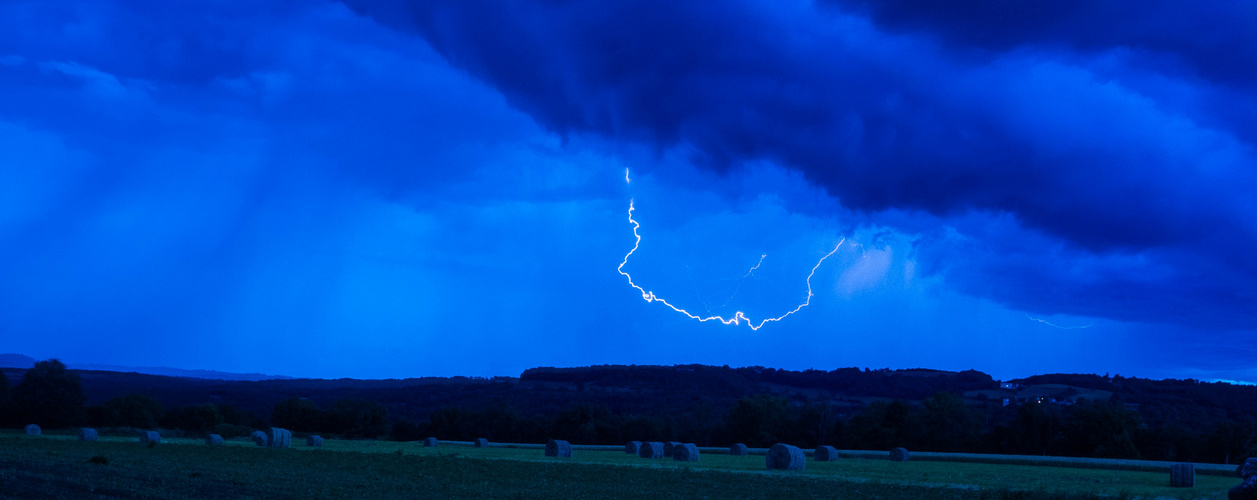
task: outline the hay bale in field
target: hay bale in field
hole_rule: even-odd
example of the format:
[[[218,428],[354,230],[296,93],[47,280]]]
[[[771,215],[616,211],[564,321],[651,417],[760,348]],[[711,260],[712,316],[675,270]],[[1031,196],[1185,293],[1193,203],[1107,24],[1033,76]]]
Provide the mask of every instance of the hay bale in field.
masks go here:
[[[223,445],[224,441],[221,435],[217,434],[209,434],[205,440],[207,445],[212,446]]]
[[[1230,489],[1228,493],[1228,500],[1250,500],[1257,499],[1257,474],[1246,478],[1241,484]]]
[[[488,440],[485,438],[478,438],[473,442],[474,446],[480,448],[487,447],[488,445]]]
[[[323,444],[323,438],[318,435],[312,435],[307,437],[307,446],[312,447],[321,447]]]
[[[266,433],[267,443],[266,447],[273,448],[290,448],[292,437],[291,432],[282,428],[270,427]]]
[[[1171,465],[1170,471],[1171,475],[1170,482],[1172,487],[1194,487],[1195,477],[1195,473],[1194,464],[1190,463],[1181,463]]]
[[[266,433],[259,431],[254,431],[250,436],[257,446],[266,447],[268,442]]]
[[[638,441],[631,441],[626,444],[625,449],[625,454],[633,454],[635,455],[639,453],[642,442]]]
[[[639,456],[643,458],[649,458],[656,459],[664,457],[664,443],[660,442],[643,442],[640,447],[639,452]]]
[[[26,435],[42,435],[42,430],[40,426],[35,424],[30,424],[25,427],[25,431]]]
[[[139,441],[143,443],[161,443],[161,438],[160,434],[156,431],[141,431],[139,437]]]
[[[1248,458],[1237,467],[1237,473],[1239,477],[1246,479],[1252,477],[1257,476],[1257,457]]]
[[[730,447],[730,455],[740,456],[744,456],[749,455],[748,448],[745,444],[741,443],[736,443]]]
[[[829,446],[818,446],[814,452],[814,460],[821,462],[836,461],[839,457],[836,448]]]
[[[80,428],[78,435],[80,441],[98,441],[98,433],[96,429],[92,428]]]
[[[663,450],[665,457],[669,457],[673,456],[675,446],[682,444],[678,442],[664,442],[664,448]]]
[[[547,442],[545,449],[545,456],[551,457],[570,458],[572,455],[572,449],[570,443],[564,440],[556,440],[552,439]]]
[[[800,471],[805,469],[806,459],[804,452],[797,447],[782,443],[778,443],[770,447],[766,456],[766,467],[771,470],[789,470]]]
[[[423,442],[425,447],[438,447],[438,442],[437,438],[433,437],[427,437]]]
[[[686,443],[684,444],[677,444],[673,449],[673,458],[677,461],[699,461],[699,451],[697,446],[692,443]]]
[[[889,457],[891,461],[904,462],[909,461],[909,451],[901,447],[891,449],[889,453]]]

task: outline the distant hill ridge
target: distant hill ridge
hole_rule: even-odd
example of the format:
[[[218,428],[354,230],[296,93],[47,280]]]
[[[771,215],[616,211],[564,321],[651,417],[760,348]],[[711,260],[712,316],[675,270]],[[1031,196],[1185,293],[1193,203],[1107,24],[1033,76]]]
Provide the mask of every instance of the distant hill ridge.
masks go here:
[[[1153,380],[1113,375],[1049,374],[1002,382],[976,370],[883,369],[849,368],[795,371],[756,366],[739,368],[701,365],[606,365],[566,368],[542,367],[526,370],[517,377],[433,377],[379,380],[323,379],[227,380],[76,369],[86,398],[84,412],[103,416],[110,399],[135,394],[152,397],[171,414],[193,415],[191,407],[212,402],[225,415],[236,415],[231,424],[263,428],[278,420],[292,424],[304,414],[302,428],[374,437],[386,434],[406,442],[430,435],[454,436],[463,441],[487,434],[491,440],[537,443],[557,434],[591,444],[615,444],[631,437],[649,435],[709,444],[754,439],[812,443],[835,439],[863,449],[887,449],[887,435],[936,451],[977,450],[981,452],[1083,456],[1151,457],[1158,460],[1226,462],[1249,453],[1257,419],[1257,387],[1193,380]],[[22,384],[27,368],[1,368],[12,386]],[[1123,448],[1099,449],[1109,435],[1129,437]],[[944,421],[961,426],[962,435],[932,426]],[[370,423],[372,432],[354,430]]]
[[[0,354],[0,368],[22,368],[24,369],[33,367],[36,361],[35,359],[21,354],[11,353],[7,353],[3,354]]]
[[[150,395],[169,408],[206,403],[228,404],[267,417],[277,402],[290,397],[306,398],[326,408],[341,398],[373,400],[387,406],[390,415],[412,420],[423,420],[431,411],[447,406],[481,409],[503,404],[525,414],[551,414],[575,404],[602,405],[617,413],[654,413],[668,408],[687,407],[697,400],[706,400],[715,408],[727,409],[742,397],[767,393],[805,400],[828,400],[841,407],[860,407],[873,399],[921,400],[939,392],[960,392],[998,388],[998,384],[987,374],[972,370],[957,372],[917,369],[904,370],[844,368],[831,371],[812,370],[794,371],[760,367],[736,368],[700,365],[608,365],[566,368],[532,368],[517,377],[433,377],[375,380],[341,379],[297,379],[233,380],[140,373],[136,371],[86,370],[68,365],[80,374],[88,405],[98,405],[113,397],[135,393]],[[5,368],[10,383],[19,383],[26,369]]]
[[[239,373],[223,372],[212,370],[193,370],[163,367],[134,367],[115,365],[71,363],[65,364],[69,369],[128,373],[135,373],[164,376],[217,380],[250,381],[286,379],[292,379],[293,377],[252,373]],[[28,356],[14,353],[0,354],[0,368],[16,368],[27,369],[33,367],[36,360]]]
[[[570,368],[539,367],[526,370],[518,377],[432,377],[376,380],[275,378],[254,380],[223,379],[78,369],[89,405],[98,405],[116,396],[137,393],[153,396],[168,408],[207,403],[228,404],[267,418],[277,403],[288,398],[304,398],[325,409],[341,399],[370,400],[386,406],[390,417],[413,421],[425,421],[431,412],[447,406],[470,409],[506,408],[524,415],[551,415],[578,404],[602,407],[615,414],[656,415],[698,406],[715,413],[726,412],[742,398],[764,394],[787,398],[794,404],[825,403],[840,415],[851,415],[877,400],[921,401],[941,392],[959,394],[972,408],[1033,401],[1069,403],[1081,399],[1104,399],[1139,408],[1146,424],[1159,425],[1171,422],[1200,427],[1221,418],[1257,418],[1257,387],[1191,380],[1154,380],[1131,377],[1072,374],[1048,374],[1012,380],[1006,388],[983,372],[972,370],[956,372],[916,368],[899,370],[848,368],[794,371],[755,366],[737,368],[701,365],[602,365]],[[3,368],[11,384],[20,383],[25,368]],[[31,364],[23,355],[0,355],[0,359]]]

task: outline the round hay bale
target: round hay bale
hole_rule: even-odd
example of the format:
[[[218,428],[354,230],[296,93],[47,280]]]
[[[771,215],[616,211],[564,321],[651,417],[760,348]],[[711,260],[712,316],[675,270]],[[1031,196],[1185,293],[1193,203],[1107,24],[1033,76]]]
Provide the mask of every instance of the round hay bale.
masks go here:
[[[639,456],[643,458],[649,458],[656,459],[664,457],[663,448],[664,450],[664,443],[660,442],[643,442],[640,447],[639,452]]]
[[[1253,458],[1248,458],[1237,467],[1237,474],[1242,478],[1247,479],[1251,477],[1257,476],[1257,457],[1251,457]]]
[[[663,451],[665,456],[669,457],[673,456],[674,452],[674,448],[683,443],[675,442],[664,442],[664,447]]]
[[[92,428],[80,428],[78,436],[80,441],[98,441],[98,433],[96,429]]]
[[[263,447],[267,447],[267,436],[265,432],[259,431],[254,431],[250,436],[257,446]]]
[[[1231,500],[1244,500],[1257,498],[1257,476],[1250,476],[1244,480],[1241,484],[1234,487],[1229,490],[1227,498]]]
[[[438,447],[438,442],[437,438],[433,437],[427,437],[423,442],[425,447]]]
[[[635,455],[639,453],[642,442],[638,441],[631,441],[626,444],[625,449],[625,454],[633,454]]]
[[[740,456],[744,456],[749,455],[748,448],[745,444],[741,443],[736,443],[730,447],[730,455]]]
[[[890,450],[889,455],[890,461],[905,462],[909,460],[909,451],[902,447],[898,447]]]
[[[139,437],[139,441],[145,443],[161,443],[161,439],[160,434],[156,431],[141,431]]]
[[[478,438],[473,442],[474,446],[480,448],[487,447],[488,445],[488,440],[485,438]]]
[[[42,435],[42,430],[40,426],[35,424],[30,424],[25,427],[25,431],[26,435]]]
[[[568,458],[572,457],[572,449],[570,443],[565,440],[556,440],[552,439],[547,442],[545,449],[545,456],[551,457]]]
[[[282,428],[270,427],[266,434],[267,442],[266,446],[270,448],[290,448],[292,437],[291,432]]]
[[[806,459],[804,452],[797,447],[782,443],[778,443],[770,447],[766,456],[766,467],[771,470],[789,470],[800,471],[805,469]]]
[[[323,438],[318,435],[312,435],[307,437],[307,446],[312,447],[321,447],[323,444]]]
[[[673,449],[673,458],[677,461],[686,461],[695,462],[699,460],[699,451],[697,446],[692,443],[676,444]]]
[[[209,434],[206,438],[206,444],[210,446],[215,446],[222,445],[224,441],[221,435],[217,434]]]
[[[836,461],[839,457],[836,448],[829,446],[818,446],[814,452],[814,460],[820,462]]]
[[[1170,471],[1171,475],[1170,482],[1171,487],[1194,487],[1195,477],[1195,473],[1194,464],[1190,463],[1180,463],[1171,465]]]

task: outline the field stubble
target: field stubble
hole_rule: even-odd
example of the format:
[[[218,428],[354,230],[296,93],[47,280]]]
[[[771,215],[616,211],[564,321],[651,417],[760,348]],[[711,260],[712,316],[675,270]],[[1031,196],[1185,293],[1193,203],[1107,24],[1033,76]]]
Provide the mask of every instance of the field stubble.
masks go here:
[[[575,450],[571,459],[544,457],[542,450],[495,447],[483,448],[447,445],[427,449],[420,443],[326,440],[320,450],[301,445],[285,450],[258,448],[242,437],[211,448],[199,439],[174,438],[152,447],[131,438],[102,436],[98,442],[80,442],[67,435],[26,436],[0,433],[0,496],[10,498],[638,498],[644,496],[671,498],[1010,498],[1223,498],[1238,478],[1198,475],[1195,489],[1169,488],[1169,473],[982,463],[934,462],[844,458],[834,462],[808,462],[805,472],[766,471],[763,457],[704,454],[698,462],[644,459],[618,451]]]

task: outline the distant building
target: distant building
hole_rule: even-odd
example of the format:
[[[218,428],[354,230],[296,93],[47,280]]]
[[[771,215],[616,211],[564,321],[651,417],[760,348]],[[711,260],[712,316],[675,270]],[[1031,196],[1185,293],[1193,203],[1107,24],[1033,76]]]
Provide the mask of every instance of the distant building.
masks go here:
[[[1000,382],[1000,389],[1014,390],[1019,388],[1020,384],[1009,382]]]

